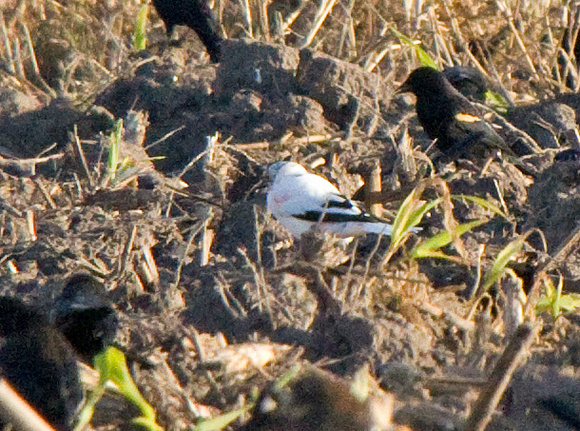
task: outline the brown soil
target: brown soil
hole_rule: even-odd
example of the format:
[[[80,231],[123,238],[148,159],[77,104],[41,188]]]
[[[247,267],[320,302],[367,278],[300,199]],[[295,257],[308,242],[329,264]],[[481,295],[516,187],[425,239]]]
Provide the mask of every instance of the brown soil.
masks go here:
[[[555,157],[562,145],[572,145],[580,99],[571,93],[552,101],[513,109],[507,118],[546,151],[529,157],[527,170],[498,157],[485,166],[464,160],[433,167],[425,155],[431,143],[419,127],[410,98],[395,95],[394,75],[366,72],[361,66],[318,51],[239,38],[226,40],[218,66],[192,55],[191,42],[165,50],[153,48],[127,60],[126,72],[100,86],[89,103],[62,97],[51,100],[15,84],[14,78],[3,72],[0,103],[0,293],[16,295],[49,311],[69,274],[88,271],[103,280],[123,322],[116,341],[125,348],[136,383],[157,411],[160,424],[168,430],[188,430],[199,417],[213,417],[248,404],[259,388],[258,407],[274,389],[272,383],[300,363],[304,371],[277,400],[278,417],[259,410],[241,415],[228,429],[267,430],[385,429],[390,420],[371,415],[377,409],[387,412],[393,401],[393,421],[404,430],[462,430],[478,411],[483,394],[493,385],[493,369],[515,333],[509,324],[511,285],[531,296],[526,318],[539,333],[514,373],[487,430],[567,430],[580,428],[580,321],[576,312],[567,312],[557,318],[533,311],[544,280],[564,278],[564,293],[580,290],[580,270],[575,233],[580,205],[580,162],[577,153],[563,159]],[[345,250],[332,238],[305,238],[299,245],[268,215],[264,207],[267,163],[285,159],[297,160],[335,183],[347,194],[363,198],[361,187],[377,161],[382,171],[384,216],[391,219],[412,188],[427,184],[424,199],[461,193],[481,197],[503,209],[507,220],[469,201],[455,200],[449,214],[440,205],[425,217],[421,234],[411,236],[384,266],[389,241],[362,237]],[[529,229],[536,229],[510,266],[514,271],[477,302],[469,295],[505,246]],[[454,223],[462,223],[481,217],[488,221],[443,250],[455,260],[410,258],[409,250]],[[103,400],[92,423],[96,430],[126,428],[136,412],[114,398]],[[115,120],[125,120],[120,160],[127,164],[111,179],[106,164]],[[372,397],[364,402],[352,397],[342,378],[349,380],[361,369],[368,369]]]

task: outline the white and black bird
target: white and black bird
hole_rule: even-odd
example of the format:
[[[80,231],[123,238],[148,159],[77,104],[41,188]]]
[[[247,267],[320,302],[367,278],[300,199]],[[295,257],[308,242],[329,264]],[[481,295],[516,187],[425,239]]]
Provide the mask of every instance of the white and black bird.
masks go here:
[[[340,237],[347,238],[368,233],[384,235],[390,235],[392,231],[392,226],[383,220],[364,211],[354,202],[345,196],[331,183],[323,177],[310,173],[301,165],[293,162],[282,161],[271,164],[267,170],[273,182],[267,194],[267,208],[273,215],[295,238],[300,239],[301,235],[313,228],[318,227],[321,231],[333,233]]]

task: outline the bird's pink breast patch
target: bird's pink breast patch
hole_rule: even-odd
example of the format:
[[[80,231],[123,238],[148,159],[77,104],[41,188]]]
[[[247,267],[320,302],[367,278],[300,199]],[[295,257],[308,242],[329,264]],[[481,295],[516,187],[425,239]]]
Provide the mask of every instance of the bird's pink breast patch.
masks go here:
[[[285,195],[281,194],[279,194],[272,197],[275,204],[279,205],[284,203],[284,202],[288,201],[289,197]]]

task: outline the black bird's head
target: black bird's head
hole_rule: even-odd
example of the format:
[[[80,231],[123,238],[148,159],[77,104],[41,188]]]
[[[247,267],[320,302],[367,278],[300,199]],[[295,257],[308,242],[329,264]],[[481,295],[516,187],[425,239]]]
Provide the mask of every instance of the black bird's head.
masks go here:
[[[466,97],[477,101],[485,102],[486,94],[488,87],[488,83],[484,75],[476,68],[468,66],[452,66],[444,69],[442,73],[447,80],[462,94]]]
[[[421,67],[412,71],[405,81],[396,91],[396,93],[404,93],[409,92],[415,94],[418,98],[428,96],[434,94],[444,94],[450,91],[454,93],[456,91],[446,79],[442,73],[435,69],[430,67]]]
[[[113,342],[119,323],[116,311],[106,296],[106,289],[102,282],[87,273],[79,273],[71,276],[63,290],[62,294],[55,300],[55,314],[54,321],[57,327],[64,335],[81,358],[90,364],[93,356]]]
[[[74,300],[78,301],[84,299],[83,297],[94,298],[98,298],[100,299],[104,292],[104,287],[102,283],[94,277],[86,273],[76,273],[69,278],[62,292],[60,299],[63,300],[73,301]]]

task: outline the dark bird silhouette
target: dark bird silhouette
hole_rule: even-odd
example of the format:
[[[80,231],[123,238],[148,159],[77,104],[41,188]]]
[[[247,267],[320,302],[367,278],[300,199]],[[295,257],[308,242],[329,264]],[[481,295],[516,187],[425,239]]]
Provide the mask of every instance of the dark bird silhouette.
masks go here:
[[[376,414],[382,404],[374,404],[372,398],[362,401],[353,394],[347,382],[329,373],[314,370],[296,378],[286,386],[280,388],[276,381],[263,390],[256,403],[251,420],[242,427],[240,431],[299,431],[306,430],[333,431],[385,429],[385,419]]]
[[[61,294],[55,301],[55,324],[68,340],[82,360],[92,365],[92,358],[111,344],[115,337],[118,324],[117,313],[104,296],[105,289],[102,283],[88,274],[81,273],[71,276]]]
[[[477,68],[466,66],[452,66],[444,69],[442,73],[445,77],[461,94],[470,99],[484,102],[488,88],[488,84],[484,75]]]
[[[0,373],[22,397],[58,430],[72,430],[72,421],[83,398],[83,391],[80,382],[74,352],[66,340],[55,327],[51,325],[43,314],[14,297],[0,297]]]
[[[419,121],[425,131],[431,139],[437,139],[437,148],[448,157],[462,156],[478,159],[484,158],[494,149],[500,149],[513,157],[513,152],[503,139],[483,117],[483,112],[451,85],[441,72],[429,67],[421,67],[414,70],[399,88],[397,93],[408,92],[414,93],[417,99],[416,108]]]
[[[220,35],[216,19],[206,0],[153,0],[153,5],[164,22],[168,34],[171,39],[175,25],[186,25],[196,32],[205,46],[212,62],[219,62],[221,53],[221,44],[223,39]]]

